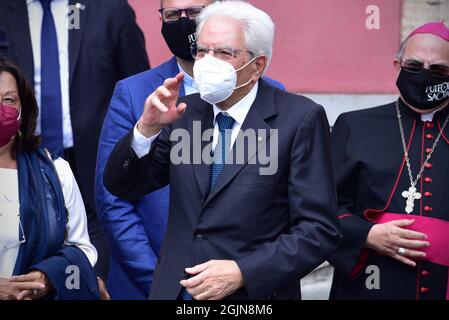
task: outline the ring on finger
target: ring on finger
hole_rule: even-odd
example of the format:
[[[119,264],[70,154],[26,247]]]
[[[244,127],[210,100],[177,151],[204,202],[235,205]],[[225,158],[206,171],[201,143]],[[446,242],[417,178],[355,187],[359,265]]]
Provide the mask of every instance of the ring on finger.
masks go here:
[[[402,256],[404,256],[406,252],[406,249],[402,247],[399,247],[398,250],[398,254]]]

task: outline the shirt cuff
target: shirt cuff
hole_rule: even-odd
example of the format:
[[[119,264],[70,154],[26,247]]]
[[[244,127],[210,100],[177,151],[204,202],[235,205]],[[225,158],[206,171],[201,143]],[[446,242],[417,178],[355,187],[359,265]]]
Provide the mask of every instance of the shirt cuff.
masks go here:
[[[134,127],[133,133],[133,137],[131,146],[134,151],[138,157],[139,159],[147,155],[149,152],[151,148],[152,144],[157,138],[161,132],[160,130],[157,134],[156,134],[148,138],[141,134],[137,128],[137,123]]]

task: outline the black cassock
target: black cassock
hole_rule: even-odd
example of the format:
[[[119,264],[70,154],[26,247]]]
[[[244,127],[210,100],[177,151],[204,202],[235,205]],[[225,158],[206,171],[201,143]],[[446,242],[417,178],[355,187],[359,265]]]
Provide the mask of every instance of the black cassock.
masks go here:
[[[383,213],[392,213],[405,214],[406,199],[401,194],[409,189],[410,181],[405,161],[396,111],[395,103],[383,106],[344,114],[339,117],[332,132],[332,152],[338,190],[339,212],[343,235],[343,243],[340,249],[330,260],[336,268],[330,299],[446,299],[448,288],[448,266],[427,261],[419,261],[415,269],[391,258],[383,256],[372,250],[365,249],[364,245],[367,235],[374,222],[368,220],[366,216],[379,216]],[[417,183],[417,190],[422,194],[422,198],[414,202],[414,210],[407,218],[418,216],[435,218],[445,226],[449,218],[449,125],[445,130],[428,165],[424,171],[422,179]],[[405,138],[409,146],[409,155],[414,180],[439,134],[449,111],[449,107],[436,113],[432,122],[423,122],[420,116],[400,102]],[[430,238],[432,249],[438,249],[440,256],[449,257],[449,241],[439,241],[433,244]],[[370,276],[377,272],[367,266],[378,267],[379,285],[378,289],[371,287],[375,282]],[[445,240],[449,240],[449,229]]]

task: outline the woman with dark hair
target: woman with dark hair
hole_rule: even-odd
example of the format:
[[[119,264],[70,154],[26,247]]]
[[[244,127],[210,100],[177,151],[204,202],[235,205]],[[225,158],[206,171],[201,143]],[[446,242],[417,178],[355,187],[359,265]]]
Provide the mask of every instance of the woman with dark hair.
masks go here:
[[[39,138],[35,134],[38,110],[33,91],[20,70],[9,62],[0,58],[0,299],[99,299],[99,291],[97,279],[93,270],[97,257],[97,251],[90,242],[87,230],[87,220],[84,206],[78,187],[68,163],[60,158],[52,160],[48,152],[39,148]]]

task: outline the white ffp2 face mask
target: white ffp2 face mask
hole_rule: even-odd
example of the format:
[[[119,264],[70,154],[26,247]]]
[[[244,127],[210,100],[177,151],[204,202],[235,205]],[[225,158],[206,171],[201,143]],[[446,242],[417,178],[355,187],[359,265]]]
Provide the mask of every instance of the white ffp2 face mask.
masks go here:
[[[235,90],[243,87],[252,82],[252,78],[246,83],[240,86],[236,87],[237,79],[237,72],[243,70],[258,57],[255,57],[242,67],[237,70],[229,63],[207,54],[201,59],[196,61],[193,68],[195,81],[198,87],[201,98],[210,104],[217,104],[224,101],[230,97]]]

